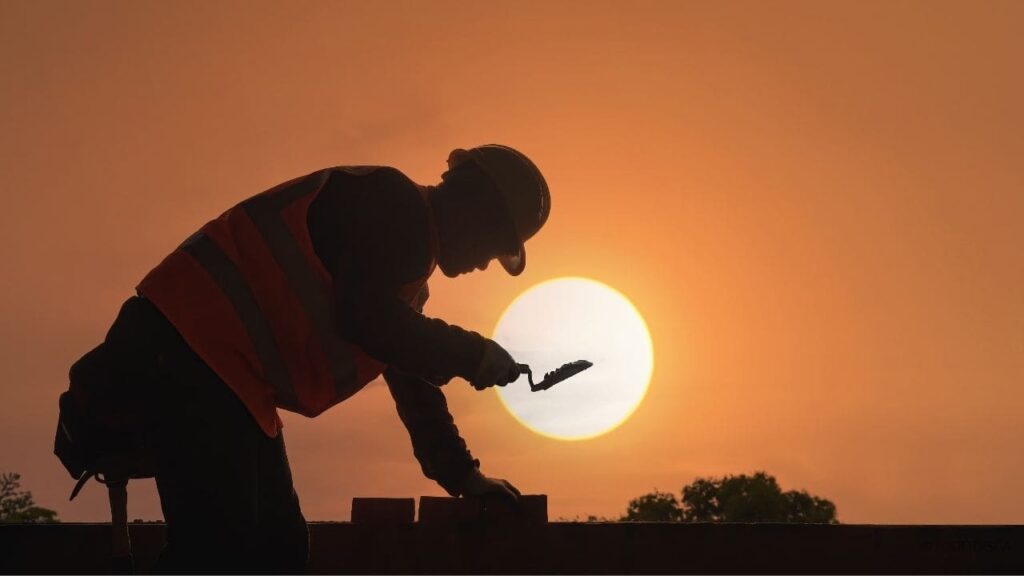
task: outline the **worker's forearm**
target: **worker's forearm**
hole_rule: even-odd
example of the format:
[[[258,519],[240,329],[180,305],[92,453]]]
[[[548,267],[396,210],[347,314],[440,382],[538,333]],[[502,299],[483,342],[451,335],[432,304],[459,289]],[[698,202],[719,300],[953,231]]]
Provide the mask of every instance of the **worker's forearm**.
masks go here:
[[[417,377],[390,368],[384,372],[384,376],[395,402],[400,418],[410,434],[414,453],[422,468],[424,475],[438,482],[449,494],[456,496],[460,494],[467,477],[478,468],[479,462],[473,458],[459,432],[450,413],[443,393],[440,389]]]
[[[471,378],[479,364],[485,339],[478,334],[440,320],[423,316],[396,298],[390,299],[366,298],[361,306],[351,306],[348,318],[351,339],[373,357],[406,372],[421,376],[435,383],[444,383],[456,376]]]

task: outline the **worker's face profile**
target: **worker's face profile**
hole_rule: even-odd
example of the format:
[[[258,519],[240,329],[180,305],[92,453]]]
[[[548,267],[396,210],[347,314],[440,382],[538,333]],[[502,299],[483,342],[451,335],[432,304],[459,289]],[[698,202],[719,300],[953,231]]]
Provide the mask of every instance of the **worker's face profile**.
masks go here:
[[[481,226],[467,229],[456,249],[449,254],[442,254],[439,260],[439,266],[445,275],[451,278],[476,271],[485,271],[494,260],[500,257],[518,254],[519,248],[512,233],[504,224],[503,219],[507,217],[499,212],[481,220]]]
[[[439,267],[445,276],[452,278],[479,270],[486,270],[492,261],[500,257],[518,254],[520,247],[507,209],[493,183],[471,164],[445,175],[454,192],[453,219],[447,231],[450,240],[439,256]]]
[[[445,258],[443,254],[439,261],[439,267],[446,276],[451,278],[477,271],[484,271],[500,254],[492,250],[488,250],[483,247],[483,243],[468,244],[466,251],[452,254],[450,258]]]

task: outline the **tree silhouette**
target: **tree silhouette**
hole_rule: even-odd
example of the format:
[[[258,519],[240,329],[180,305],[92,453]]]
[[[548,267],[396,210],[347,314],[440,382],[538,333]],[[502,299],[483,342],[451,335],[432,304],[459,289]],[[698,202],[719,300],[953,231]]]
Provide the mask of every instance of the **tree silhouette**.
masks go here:
[[[735,523],[768,522],[793,523],[816,523],[837,524],[835,505],[829,500],[811,495],[804,491],[782,491],[774,477],[760,470],[751,476],[743,474],[737,476],[731,475],[718,478],[699,478],[683,488],[681,502],[677,501],[674,495],[656,491],[631,500],[622,521],[666,521]]]
[[[0,473],[0,523],[6,523],[29,522],[34,523],[57,522],[57,515],[55,511],[35,506],[31,493],[27,491],[20,491],[20,475],[16,473]]]
[[[681,511],[676,497],[670,493],[662,492],[656,491],[631,500],[628,505],[626,515],[620,519],[624,521],[681,521]]]

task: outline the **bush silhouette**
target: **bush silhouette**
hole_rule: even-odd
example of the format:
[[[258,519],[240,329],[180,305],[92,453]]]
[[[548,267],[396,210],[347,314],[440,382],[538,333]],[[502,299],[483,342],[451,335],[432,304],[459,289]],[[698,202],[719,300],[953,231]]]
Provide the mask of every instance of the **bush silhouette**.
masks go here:
[[[752,475],[730,475],[719,478],[699,478],[682,489],[682,498],[679,502],[673,494],[655,491],[631,500],[622,521],[665,521],[735,523],[770,522],[789,523],[814,523],[837,524],[835,505],[829,500],[811,495],[804,491],[782,491],[774,477],[760,470]]]
[[[677,500],[674,494],[656,491],[631,500],[628,505],[626,515],[620,519],[624,521],[678,521],[682,519],[681,511]]]
[[[35,523],[54,522],[58,521],[56,511],[38,507],[34,503],[31,493],[27,491],[20,491],[20,475],[16,473],[0,473],[0,523],[7,523],[30,522]]]

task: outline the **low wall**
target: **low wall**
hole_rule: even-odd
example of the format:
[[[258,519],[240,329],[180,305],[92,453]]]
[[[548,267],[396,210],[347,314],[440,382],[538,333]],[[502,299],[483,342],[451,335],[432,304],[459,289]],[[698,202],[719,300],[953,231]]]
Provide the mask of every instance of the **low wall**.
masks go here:
[[[479,521],[430,524],[409,522],[386,524],[310,523],[311,544],[310,573],[559,573],[563,574],[690,573],[1024,573],[1024,526],[926,526],[622,523],[529,523]],[[44,525],[0,525],[0,571],[8,573],[109,573],[110,524],[62,524]],[[134,524],[130,526],[138,573],[150,571],[165,538],[163,524]]]

